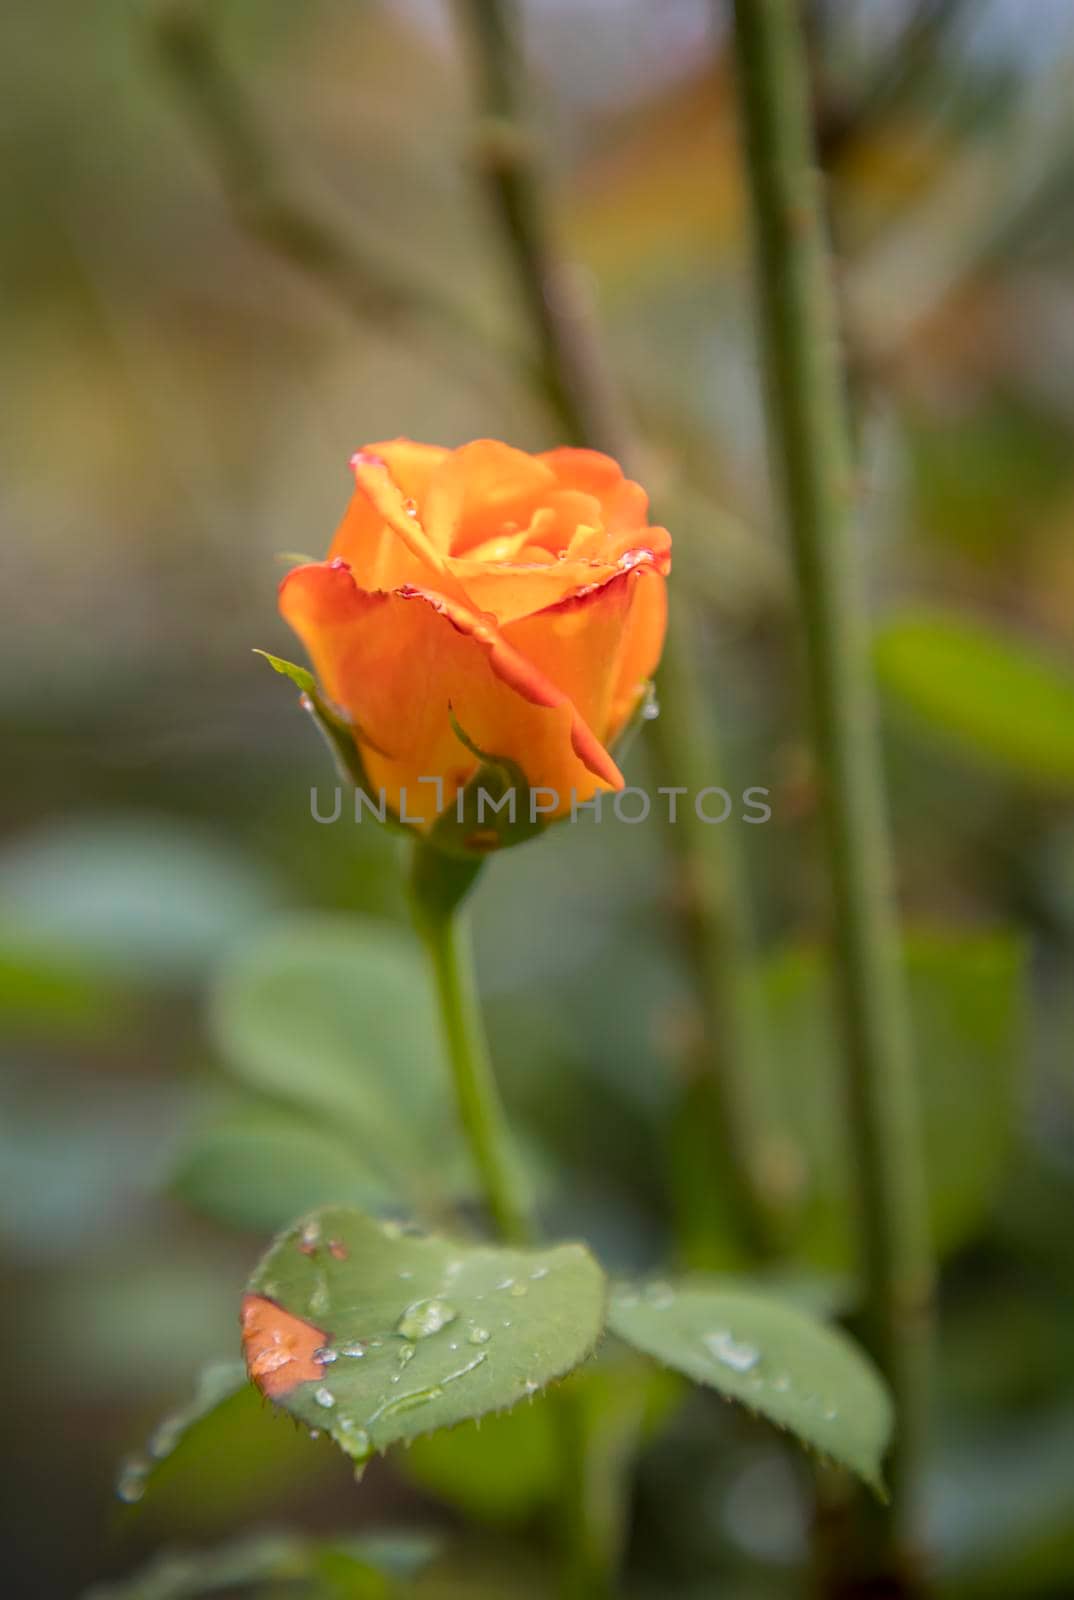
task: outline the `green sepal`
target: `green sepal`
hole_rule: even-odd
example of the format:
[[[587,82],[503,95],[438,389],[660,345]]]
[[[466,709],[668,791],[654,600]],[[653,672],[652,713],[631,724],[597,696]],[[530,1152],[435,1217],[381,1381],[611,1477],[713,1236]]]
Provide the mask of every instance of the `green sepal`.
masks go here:
[[[338,775],[344,782],[363,793],[380,816],[375,800],[376,792],[366,773],[353,728],[320,694],[313,674],[307,669],[263,650],[255,649],[254,653],[263,657],[276,672],[288,678],[301,692],[303,709],[308,712],[330,752]],[[411,829],[385,804],[384,825],[400,832],[411,833]]]
[[[528,779],[514,760],[485,751],[473,741],[459,723],[453,712],[449,712],[453,732],[464,747],[482,763],[462,790],[444,806],[428,834],[428,840],[437,850],[457,856],[480,858],[495,851],[525,842],[540,833],[547,824],[547,819],[531,819],[531,792]],[[509,795],[513,796],[513,805],[502,811],[492,809]]]

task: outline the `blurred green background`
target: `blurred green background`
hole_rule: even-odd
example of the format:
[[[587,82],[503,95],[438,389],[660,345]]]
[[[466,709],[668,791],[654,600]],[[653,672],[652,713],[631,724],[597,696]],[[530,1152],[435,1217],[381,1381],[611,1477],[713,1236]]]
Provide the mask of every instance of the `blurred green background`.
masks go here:
[[[320,955],[330,912],[403,923],[397,846],[371,825],[319,827],[309,819],[309,785],[335,781],[291,691],[250,650],[296,651],[274,611],[281,552],[322,553],[349,496],[347,457],[361,442],[402,433],[450,444],[489,434],[535,449],[556,441],[540,403],[497,350],[526,336],[475,168],[471,87],[449,5],[364,0],[228,0],[211,6],[196,71],[147,0],[37,0],[0,17],[0,262],[7,401],[0,441],[4,587],[0,713],[7,778],[0,797],[0,1222],[7,1356],[5,1593],[60,1597],[132,1571],[160,1545],[204,1546],[276,1523],[303,1534],[421,1530],[438,1550],[417,1591],[442,1596],[544,1594],[547,1441],[493,1430],[372,1467],[358,1491],[344,1461],[241,1392],[199,1426],[132,1505],[114,1498],[117,1467],[167,1409],[188,1400],[203,1362],[235,1354],[237,1292],[272,1229],[319,1200],[380,1200],[350,1136],[346,1054],[309,1021],[331,986],[361,1031],[391,1028],[385,998]],[[937,1582],[958,1597],[1074,1593],[1074,325],[1074,10],[1062,0],[846,0],[807,7],[858,436],[863,517],[925,1107],[935,1235],[944,1257],[936,1421],[926,1503]],[[725,752],[712,783],[769,786],[775,815],[763,829],[726,823],[724,844],[747,868],[773,1051],[769,1098],[804,1265],[849,1271],[830,1035],[816,949],[827,917],[789,581],[769,509],[725,18],[702,0],[535,0],[525,8],[534,105],[555,225],[645,440],[652,489],[676,540],[677,570],[705,612],[700,671]],[[479,955],[495,1053],[554,1228],[587,1235],[613,1269],[736,1262],[696,1144],[689,1056],[700,1026],[674,891],[667,825],[569,827],[494,864],[477,898]],[[630,1593],[791,1597],[805,1592],[811,1476],[776,1435],[704,1394],[659,1400],[629,1507]],[[284,258],[280,221],[297,207],[326,217],[370,275],[346,294]],[[447,1172],[456,1156],[449,1118],[431,1110],[429,1158]],[[650,729],[631,753],[630,774],[667,782]],[[423,305],[447,298],[480,330],[461,335]],[[285,1591],[346,1594],[320,1568]],[[287,1065],[256,1030],[303,1041]],[[361,1070],[389,1077],[390,1045]]]

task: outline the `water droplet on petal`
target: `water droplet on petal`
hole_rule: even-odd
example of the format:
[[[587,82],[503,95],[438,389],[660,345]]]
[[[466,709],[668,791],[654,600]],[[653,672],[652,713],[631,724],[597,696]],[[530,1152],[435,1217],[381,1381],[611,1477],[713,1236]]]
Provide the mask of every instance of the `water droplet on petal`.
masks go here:
[[[747,1373],[760,1361],[760,1351],[748,1343],[736,1341],[729,1330],[721,1329],[703,1336],[703,1343],[714,1358],[738,1373]]]

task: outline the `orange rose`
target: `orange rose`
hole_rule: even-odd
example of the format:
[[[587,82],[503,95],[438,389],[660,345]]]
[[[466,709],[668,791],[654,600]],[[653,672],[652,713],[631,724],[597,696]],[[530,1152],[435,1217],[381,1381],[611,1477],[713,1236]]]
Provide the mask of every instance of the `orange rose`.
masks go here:
[[[611,459],[591,451],[564,448],[533,456],[495,441],[479,440],[454,450],[399,439],[369,446],[351,459],[357,487],[325,562],[297,567],[280,584],[280,608],[311,656],[325,696],[350,722],[371,788],[384,791],[393,810],[428,825],[482,765],[475,751],[516,764],[531,787],[554,791],[558,800],[548,819],[624,782],[608,748],[632,716],[660,657],[666,621],[665,576],[670,566],[670,536],[647,523],[648,496]],[[441,795],[427,781],[441,778]]]

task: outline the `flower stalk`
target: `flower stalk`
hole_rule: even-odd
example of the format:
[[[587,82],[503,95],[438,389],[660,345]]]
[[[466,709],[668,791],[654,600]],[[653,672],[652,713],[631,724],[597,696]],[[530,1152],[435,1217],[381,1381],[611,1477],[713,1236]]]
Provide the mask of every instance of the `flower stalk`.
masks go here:
[[[833,300],[813,153],[805,55],[794,0],[735,0],[735,27],[740,102],[756,240],[762,332],[767,375],[770,448],[793,548],[804,615],[806,665],[823,787],[823,821],[832,891],[837,990],[843,1027],[846,1107],[855,1158],[868,1343],[891,1386],[896,1402],[896,1443],[890,1467],[894,1514],[885,1520],[888,1559],[906,1549],[926,1401],[928,1329],[932,1272],[907,1014],[893,905],[892,862],[866,635],[866,607],[852,530],[854,492],[844,391],[836,349]]]
[[[511,1148],[507,1122],[491,1062],[477,994],[468,919],[462,905],[479,872],[481,864],[450,856],[421,842],[416,843],[411,888],[415,924],[429,954],[459,1117],[482,1187],[484,1198],[498,1234],[507,1242],[522,1245],[533,1241],[535,1233],[531,1211]]]

